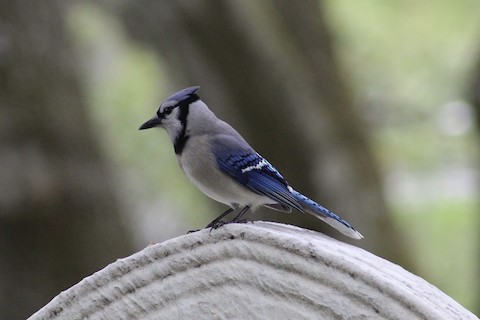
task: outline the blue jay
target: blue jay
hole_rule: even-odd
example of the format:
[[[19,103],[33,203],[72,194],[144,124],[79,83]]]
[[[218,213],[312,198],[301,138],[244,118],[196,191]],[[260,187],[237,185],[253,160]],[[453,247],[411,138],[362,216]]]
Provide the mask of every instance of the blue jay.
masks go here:
[[[227,223],[238,222],[246,222],[242,218],[246,212],[259,206],[265,206],[276,210],[290,212],[294,209],[311,214],[329,224],[347,236],[357,239],[364,237],[349,224],[335,214],[292,188],[278,171],[264,158],[253,149],[235,129],[225,122],[217,118],[196,93],[200,87],[194,86],[182,90],[174,94],[161,104],[154,117],[144,123],[138,130],[161,127],[167,131],[173,145],[180,166],[191,182],[210,198],[229,206],[230,208],[206,226],[209,228],[217,228]],[[225,216],[234,211],[239,211],[230,222],[226,222],[222,220]]]

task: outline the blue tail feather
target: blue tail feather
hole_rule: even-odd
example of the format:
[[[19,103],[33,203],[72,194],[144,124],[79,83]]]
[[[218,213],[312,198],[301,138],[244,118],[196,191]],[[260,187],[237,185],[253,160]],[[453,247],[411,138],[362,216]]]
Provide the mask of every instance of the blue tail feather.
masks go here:
[[[305,212],[309,213],[324,221],[344,234],[355,239],[360,239],[364,237],[361,234],[353,228],[351,224],[341,218],[336,214],[320,205],[302,194],[294,190],[291,191],[293,195],[302,206]]]

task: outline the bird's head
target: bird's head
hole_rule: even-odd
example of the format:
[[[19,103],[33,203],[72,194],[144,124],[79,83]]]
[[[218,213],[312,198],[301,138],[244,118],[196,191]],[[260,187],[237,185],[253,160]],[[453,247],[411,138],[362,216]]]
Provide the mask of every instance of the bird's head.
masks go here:
[[[157,127],[163,128],[167,131],[173,142],[177,139],[185,134],[187,118],[189,110],[189,106],[200,99],[196,93],[200,86],[193,86],[179,91],[171,96],[164,102],[160,106],[157,111],[155,116],[150,119],[140,126],[139,130],[142,130]]]

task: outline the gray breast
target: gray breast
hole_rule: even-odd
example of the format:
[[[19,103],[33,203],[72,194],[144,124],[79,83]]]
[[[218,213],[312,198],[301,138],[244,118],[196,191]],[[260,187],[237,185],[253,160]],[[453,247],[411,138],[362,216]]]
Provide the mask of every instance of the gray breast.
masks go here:
[[[238,183],[219,169],[217,163],[211,150],[210,140],[205,135],[201,135],[190,138],[183,152],[178,158],[180,166],[190,180],[204,193],[211,198],[219,202],[232,206],[238,205],[242,206],[249,205],[254,207],[260,205],[268,203],[276,203],[270,199],[253,192],[244,186]]]

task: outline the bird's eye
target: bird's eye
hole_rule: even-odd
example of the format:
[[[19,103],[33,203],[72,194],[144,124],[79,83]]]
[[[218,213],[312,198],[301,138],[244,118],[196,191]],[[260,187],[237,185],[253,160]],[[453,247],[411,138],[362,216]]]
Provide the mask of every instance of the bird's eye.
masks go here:
[[[173,108],[173,106],[169,106],[171,107],[166,107],[164,110],[164,114],[168,115],[169,114],[172,112]]]

